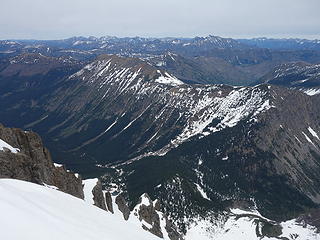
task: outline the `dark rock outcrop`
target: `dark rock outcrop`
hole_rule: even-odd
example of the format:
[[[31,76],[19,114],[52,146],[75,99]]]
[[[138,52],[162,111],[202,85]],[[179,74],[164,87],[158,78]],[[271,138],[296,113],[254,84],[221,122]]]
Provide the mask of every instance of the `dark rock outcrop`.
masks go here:
[[[54,178],[53,185],[58,187],[59,190],[73,195],[82,199],[83,199],[84,194],[83,196],[82,180],[80,175],[76,175],[71,172],[69,172],[64,168],[66,167],[56,167],[54,170],[53,174]]]
[[[164,221],[165,225],[165,230],[168,234],[169,238],[172,240],[179,240],[183,239],[181,235],[177,230],[176,226],[171,222],[167,219],[166,215],[160,212],[160,205],[159,201],[153,202],[148,195],[149,194],[145,194],[140,197],[139,203],[135,209],[134,213],[138,218],[139,220],[144,222],[148,224],[148,226],[147,227],[144,223],[143,226],[144,229],[161,238],[163,238],[164,234],[163,233],[163,229],[161,229],[161,221]]]
[[[0,151],[0,178],[12,178],[32,182],[34,183],[48,185],[57,187],[59,190],[82,199],[84,199],[83,185],[80,175],[71,172],[65,169],[64,165],[54,164],[52,161],[50,153],[43,145],[41,138],[36,133],[22,130],[15,128],[6,128],[2,125],[0,125],[0,138],[7,143],[15,148],[21,149],[17,153],[13,153],[8,149],[4,149],[4,151]],[[98,181],[96,186],[92,189],[94,205],[104,210],[107,210],[104,196],[102,190],[102,186],[100,181]]]
[[[181,234],[177,231],[177,227],[170,221],[169,222],[166,218],[166,224],[165,228],[167,232],[170,239],[173,240],[181,240],[183,239]]]
[[[115,202],[118,206],[118,208],[123,214],[124,219],[127,220],[129,219],[130,211],[129,207],[128,206],[127,202],[123,196],[123,194],[122,196],[121,194],[116,197]]]
[[[39,184],[45,184],[55,186],[62,191],[83,199],[84,198],[81,178],[72,173],[67,171],[63,166],[55,167],[52,161],[49,151],[43,146],[41,138],[36,133],[23,131],[15,128],[6,128],[0,124],[0,139],[1,139],[12,146],[21,150],[17,153],[13,153],[10,151],[0,151],[0,178],[12,178],[31,182]]]
[[[160,218],[154,207],[150,198],[147,194],[144,194],[140,199],[140,205],[138,208],[138,212],[137,212],[139,220],[141,221],[143,220],[151,226],[153,227],[151,228],[143,225],[144,229],[149,231],[155,235],[161,238],[163,238],[163,234],[161,230],[160,222]],[[143,202],[142,197],[146,200],[146,204],[142,203]]]
[[[312,226],[316,228],[317,232],[320,233],[320,209],[318,208],[316,209],[312,209],[306,213],[300,216],[297,220],[300,223],[304,226],[308,225],[307,224]]]
[[[99,179],[96,185],[92,190],[93,195],[94,205],[104,210],[107,210],[105,202],[105,198],[104,198],[102,190],[102,186],[100,181]]]

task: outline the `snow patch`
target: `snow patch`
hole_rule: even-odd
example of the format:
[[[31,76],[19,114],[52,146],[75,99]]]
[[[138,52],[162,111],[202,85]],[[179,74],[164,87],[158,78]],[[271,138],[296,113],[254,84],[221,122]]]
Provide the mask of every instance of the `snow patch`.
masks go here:
[[[301,224],[297,223],[295,219],[279,223],[282,228],[282,234],[278,238],[258,237],[256,230],[261,231],[261,225],[259,225],[254,221],[258,219],[274,224],[276,223],[264,217],[257,211],[247,211],[239,209],[231,209],[231,213],[226,220],[218,219],[214,223],[210,220],[200,219],[194,219],[193,223],[187,231],[185,239],[188,240],[225,240],[229,239],[231,240],[235,239],[240,240],[274,240],[282,238],[300,240],[315,240],[320,239],[320,234],[315,232],[317,230],[309,225],[304,226]]]
[[[184,83],[175,77],[166,72],[163,73],[165,74],[160,73],[162,72],[158,70],[157,72],[161,75],[155,80],[155,82],[167,85],[174,86],[181,85]]]
[[[0,151],[3,151],[8,150],[13,153],[17,153],[20,152],[20,149],[16,148],[13,147],[1,139],[0,140]]]
[[[211,201],[208,197],[204,190],[199,184],[195,183],[196,186],[198,191],[204,199],[210,200]]]
[[[308,136],[303,132],[302,133],[305,137],[307,141],[311,143],[315,148],[316,146]]]
[[[141,205],[143,205],[147,206],[151,205],[151,201],[150,203],[149,199],[146,194],[143,194],[141,197]]]
[[[225,157],[223,157],[222,160],[225,161],[229,159],[229,157],[227,156]]]
[[[94,203],[93,197],[94,198],[92,191],[93,189],[97,184],[98,180],[99,179],[95,178],[93,179],[87,179],[82,181],[84,185],[83,187],[84,195],[84,200],[90,204],[91,205],[95,204]]]

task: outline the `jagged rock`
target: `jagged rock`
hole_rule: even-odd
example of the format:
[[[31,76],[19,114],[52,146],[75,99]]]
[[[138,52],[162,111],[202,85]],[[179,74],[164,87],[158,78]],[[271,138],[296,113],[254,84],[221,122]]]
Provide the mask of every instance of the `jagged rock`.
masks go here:
[[[106,202],[107,210],[111,212],[112,213],[114,213],[113,208],[111,193],[110,192],[106,192],[105,194],[105,198]]]
[[[307,224],[315,227],[318,233],[320,233],[320,208],[316,208],[318,209],[312,209],[306,213],[298,217],[297,222],[298,222],[304,226],[308,225]]]
[[[165,221],[165,229],[168,234],[169,238],[172,240],[179,240],[183,239],[181,235],[181,234],[178,233],[176,228],[172,222],[168,221],[167,217],[162,213],[158,210],[160,210],[160,203],[158,200],[154,203],[153,203],[148,194],[144,193],[140,198],[139,203],[135,209],[135,215],[140,219],[138,220],[146,222],[149,226],[147,226],[143,224],[143,228],[146,230],[159,237],[162,238],[164,237],[163,229],[161,229],[161,221]]]
[[[118,208],[123,214],[124,219],[127,220],[129,219],[130,211],[130,210],[126,201],[122,195],[121,194],[116,197],[115,202],[118,206]]]
[[[102,186],[100,180],[98,180],[96,185],[92,190],[93,195],[94,205],[104,210],[107,210],[106,206],[105,201],[102,190]]]
[[[170,239],[173,240],[182,240],[183,238],[181,234],[177,232],[177,228],[172,222],[167,220],[167,217],[166,219],[166,224],[165,228],[167,232]]]
[[[144,194],[144,195],[140,197],[140,204],[138,208],[138,216],[140,221],[144,220],[144,221],[152,226],[152,228],[149,228],[143,225],[145,230],[149,231],[155,235],[161,238],[163,238],[163,234],[161,230],[160,222],[160,218],[155,209],[150,198],[147,194]]]
[[[36,133],[23,131],[15,128],[6,128],[0,124],[0,139],[21,150],[17,153],[13,153],[9,151],[0,151],[0,178],[12,178],[31,182],[39,184],[45,184],[55,186],[62,191],[83,199],[84,197],[81,178],[76,177],[73,173],[69,172],[68,173],[64,167],[55,167],[53,163],[49,152],[43,145],[40,137]]]
[[[154,203],[154,209],[158,211],[161,211],[161,205],[159,200],[156,200]]]

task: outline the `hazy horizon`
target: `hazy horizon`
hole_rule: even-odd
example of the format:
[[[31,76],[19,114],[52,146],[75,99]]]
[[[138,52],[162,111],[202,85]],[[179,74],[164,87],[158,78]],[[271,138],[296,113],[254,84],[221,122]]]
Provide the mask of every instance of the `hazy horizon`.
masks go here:
[[[86,38],[93,37],[97,38],[106,37],[127,38],[133,38],[138,37],[142,38],[159,39],[170,38],[189,39],[197,37],[201,37],[216,36],[224,38],[231,38],[236,40],[239,39],[253,39],[257,38],[278,39],[297,39],[316,40],[320,40],[320,35],[318,36],[286,36],[288,35],[280,36],[280,35],[262,36],[219,36],[215,34],[202,35],[202,36],[198,35],[190,36],[162,36],[158,37],[150,36],[134,36],[136,35],[128,36],[121,36],[109,35],[104,35],[97,36],[91,35],[70,35],[65,37],[59,38],[51,38],[53,39],[45,38],[0,38],[0,40],[24,41],[34,41],[32,40],[39,41],[61,40],[69,39],[75,37],[82,37]]]
[[[45,0],[3,0],[1,5],[3,10],[0,16],[0,24],[1,30],[0,39],[28,39],[47,40],[64,39],[74,36],[102,36],[135,37],[135,36],[156,38],[165,37],[189,37],[213,35],[234,38],[253,38],[257,37],[278,38],[293,38],[320,39],[320,15],[318,11],[320,4],[319,0],[210,0],[195,1],[191,0],[178,0],[174,1],[166,0],[161,1],[143,0],[95,0],[91,1],[81,0],[70,0],[66,1],[60,0],[53,1]]]

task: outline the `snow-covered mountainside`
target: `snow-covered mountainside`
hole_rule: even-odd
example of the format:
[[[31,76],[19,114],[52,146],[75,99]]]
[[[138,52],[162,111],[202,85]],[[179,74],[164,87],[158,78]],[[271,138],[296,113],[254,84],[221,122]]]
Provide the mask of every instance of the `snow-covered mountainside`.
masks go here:
[[[268,74],[263,77],[261,81],[266,83],[284,86],[299,90],[304,92],[308,95],[315,95],[320,93],[320,64],[309,64],[301,62],[290,63],[281,65],[276,68]]]
[[[28,240],[40,239],[55,240],[68,240],[72,239],[83,240],[99,240],[103,239],[118,240],[138,239],[141,240],[157,240],[159,238],[141,228],[140,222],[132,218],[132,220],[125,221],[117,210],[115,214],[102,210],[80,199],[54,189],[23,181],[11,179],[0,179],[0,208],[1,214],[0,218],[1,232],[2,239],[19,240],[23,239]]]
[[[99,159],[98,164],[102,165],[140,158],[141,156],[162,154],[197,135],[205,136],[211,133],[236,125],[241,121],[254,122],[257,115],[272,108],[270,91],[267,86],[249,87],[241,87],[237,88],[223,85],[193,85],[183,84],[180,80],[164,71],[160,70],[141,60],[107,55],[99,58],[71,76],[50,97],[44,114],[34,119],[30,119],[24,127],[30,127],[54,139],[59,138],[59,141],[49,142],[49,147],[53,146],[59,150],[70,154],[85,155],[85,159]]]

